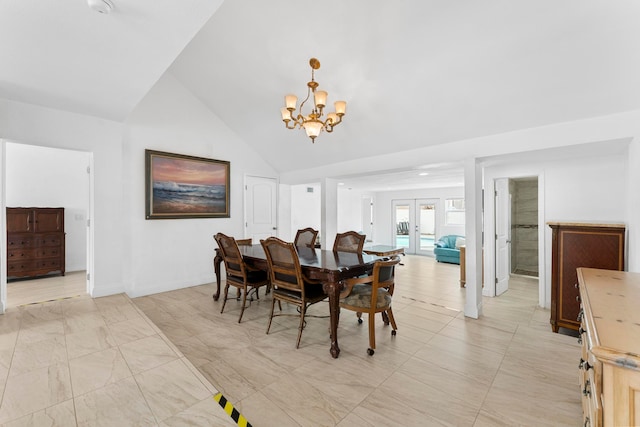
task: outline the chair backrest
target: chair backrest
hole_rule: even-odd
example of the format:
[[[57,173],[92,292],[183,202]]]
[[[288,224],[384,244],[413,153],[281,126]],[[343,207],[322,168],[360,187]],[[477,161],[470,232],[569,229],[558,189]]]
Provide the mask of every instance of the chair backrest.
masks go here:
[[[343,233],[338,233],[335,239],[333,249],[334,252],[344,252],[361,253],[363,249],[366,237],[366,235],[358,233],[354,231],[350,231]]]
[[[266,255],[269,269],[269,274],[272,286],[300,292],[304,299],[304,281],[297,251],[294,244],[282,240],[275,237],[270,237],[265,240],[260,241]]]
[[[217,233],[214,237],[222,253],[225,268],[227,275],[239,277],[243,279],[246,278],[246,272],[244,262],[238,245],[235,239],[222,233]]]
[[[304,229],[299,229],[296,234],[294,244],[297,247],[309,247],[314,248],[315,244],[317,238],[318,232],[312,228],[306,228]]]
[[[393,295],[395,280],[395,266],[400,263],[400,258],[396,256],[389,260],[385,261],[380,260],[374,263],[373,278],[374,293],[376,293],[378,288],[383,288],[388,289],[390,295]]]
[[[252,239],[250,238],[246,238],[248,239],[237,239],[236,242],[238,246],[251,246],[252,244]]]

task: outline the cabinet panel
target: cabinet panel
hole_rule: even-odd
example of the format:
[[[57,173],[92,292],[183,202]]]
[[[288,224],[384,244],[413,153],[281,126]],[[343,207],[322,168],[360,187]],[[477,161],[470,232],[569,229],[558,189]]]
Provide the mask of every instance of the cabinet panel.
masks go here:
[[[33,210],[25,208],[7,208],[6,218],[7,218],[7,233],[26,232],[33,232],[32,224],[33,220]]]
[[[549,223],[553,233],[552,240],[552,272],[551,317],[550,322],[554,333],[561,327],[578,330],[579,326],[578,316],[580,308],[576,269],[582,267],[616,270],[624,270],[625,225],[619,224],[588,224],[566,223]]]
[[[34,210],[34,232],[58,232],[63,231],[64,222],[63,211],[57,208],[43,208]]]

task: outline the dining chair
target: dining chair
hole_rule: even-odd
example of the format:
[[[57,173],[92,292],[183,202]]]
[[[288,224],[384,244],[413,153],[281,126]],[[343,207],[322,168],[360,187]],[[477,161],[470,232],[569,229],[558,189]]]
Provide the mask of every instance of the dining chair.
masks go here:
[[[269,333],[273,318],[277,316],[299,316],[300,320],[296,348],[299,348],[302,333],[305,323],[305,318],[308,307],[323,300],[327,297],[322,288],[321,282],[311,280],[303,275],[296,247],[293,243],[289,243],[274,237],[260,241],[266,255],[272,290],[272,301],[269,321],[266,333]],[[281,302],[292,304],[298,308],[299,313],[282,313]],[[278,301],[280,313],[274,315],[275,301]],[[326,316],[311,316],[315,317],[328,317]]]
[[[361,313],[368,313],[369,343],[368,354],[373,355],[375,351],[375,315],[379,312],[383,313],[384,325],[391,324],[392,328],[391,334],[395,337],[397,328],[391,307],[394,290],[394,277],[395,267],[400,261],[399,256],[387,261],[379,260],[374,263],[373,272],[371,276],[349,279],[345,280],[345,288],[341,294],[340,307],[349,310],[357,312],[359,325],[362,323]]]
[[[255,269],[245,264],[240,251],[238,243],[234,238],[218,232],[214,237],[222,254],[226,275],[226,282],[224,290],[223,303],[220,313],[223,313],[228,297],[229,286],[233,286],[237,288],[238,292],[242,294],[242,306],[238,322],[241,322],[247,303],[247,296],[253,292],[259,300],[259,288],[268,285],[269,281],[267,273],[261,270]],[[250,304],[253,300],[252,295],[249,300]],[[240,298],[239,294],[236,299]],[[246,244],[246,241],[242,243]]]
[[[337,233],[334,243],[333,250],[335,252],[343,252],[362,253],[366,237],[366,235],[353,231],[348,231],[344,233]]]
[[[300,246],[314,248],[318,233],[318,231],[312,228],[308,227],[309,228],[299,229],[297,232],[294,241],[294,245],[297,247],[302,247]]]

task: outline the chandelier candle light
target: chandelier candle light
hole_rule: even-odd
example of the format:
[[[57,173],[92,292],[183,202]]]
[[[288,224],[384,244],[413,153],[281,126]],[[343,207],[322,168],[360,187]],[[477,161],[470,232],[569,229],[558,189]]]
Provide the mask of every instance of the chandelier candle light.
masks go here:
[[[315,58],[311,58],[309,62],[312,69],[311,76],[311,81],[307,83],[308,89],[307,97],[300,103],[299,113],[294,117],[293,113],[296,109],[297,97],[294,95],[285,95],[285,107],[281,108],[282,119],[285,123],[287,129],[304,128],[308,136],[315,142],[315,138],[319,135],[321,131],[332,132],[334,127],[341,123],[346,111],[346,101],[337,101],[334,103],[335,111],[326,115],[326,119],[322,121],[324,106],[325,108],[328,95],[326,91],[317,90],[318,84],[314,79],[314,70],[320,69],[320,64],[319,60]],[[308,115],[302,114],[302,107],[309,99],[312,92],[314,96],[314,106]]]

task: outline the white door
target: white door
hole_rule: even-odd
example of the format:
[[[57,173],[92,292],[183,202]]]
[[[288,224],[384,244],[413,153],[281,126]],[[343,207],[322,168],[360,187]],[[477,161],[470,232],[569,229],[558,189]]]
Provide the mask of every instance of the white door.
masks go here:
[[[495,179],[495,188],[496,192],[495,201],[495,229],[496,237],[495,248],[496,252],[495,256],[496,266],[496,296],[501,294],[508,290],[508,286],[510,266],[510,206],[511,208],[509,189],[509,181],[507,178]]]
[[[265,239],[271,236],[277,236],[277,184],[276,179],[250,176],[247,176],[245,182],[245,238],[252,238],[254,244],[258,244],[261,239]]]
[[[416,250],[415,254],[428,255],[433,256],[433,252],[436,232],[436,210],[437,200],[421,199],[415,200],[416,219],[415,230]]]

